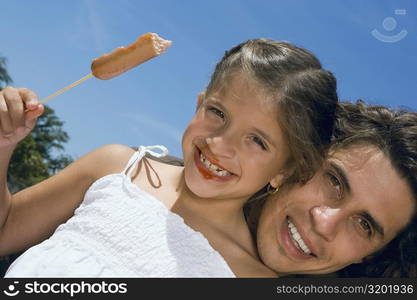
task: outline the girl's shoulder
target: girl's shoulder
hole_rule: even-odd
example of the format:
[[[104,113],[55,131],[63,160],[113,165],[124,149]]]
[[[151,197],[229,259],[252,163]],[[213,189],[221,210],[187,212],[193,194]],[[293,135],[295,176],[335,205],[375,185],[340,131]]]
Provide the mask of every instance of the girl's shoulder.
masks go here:
[[[106,174],[109,173],[120,173],[127,166],[128,162],[134,153],[138,151],[138,147],[132,147],[120,144],[110,144],[101,147],[88,154],[90,163],[94,163],[95,166],[98,167],[98,172]],[[146,152],[144,159],[148,161],[150,165],[151,165],[158,169],[160,168],[183,167],[183,163],[182,159],[169,155],[161,157],[156,157]]]
[[[138,188],[158,199],[169,209],[176,202],[178,191],[178,186],[180,183],[182,176],[183,164],[182,159],[169,155],[161,157],[156,157],[146,152],[145,157],[144,157],[134,165],[131,174],[131,180]],[[132,151],[137,151],[138,147],[132,147]]]
[[[111,144],[100,147],[86,155],[86,163],[90,165],[90,169],[94,174],[95,179],[100,178],[109,174],[118,173],[122,172],[129,160],[135,152],[135,150],[128,146],[119,144]]]
[[[88,164],[87,168],[93,172],[93,181],[110,174],[121,173],[125,170],[125,174],[129,176],[133,184],[145,192],[161,200],[168,209],[174,203],[177,192],[176,191],[182,170],[182,160],[171,156],[159,158],[146,154],[144,158],[139,159],[130,165],[129,163],[134,154],[138,151],[138,147],[133,147],[117,144],[111,144],[99,148],[89,154]]]

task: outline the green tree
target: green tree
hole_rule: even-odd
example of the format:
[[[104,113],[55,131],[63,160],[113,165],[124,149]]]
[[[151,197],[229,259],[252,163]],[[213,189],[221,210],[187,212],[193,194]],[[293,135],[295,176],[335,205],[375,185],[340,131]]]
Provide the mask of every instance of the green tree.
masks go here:
[[[6,68],[6,58],[4,57],[0,57],[0,92],[4,87],[4,86],[8,85],[12,83],[12,80]]]
[[[47,178],[68,165],[73,161],[71,157],[61,153],[64,149],[63,144],[69,140],[68,134],[62,129],[62,123],[51,108],[45,106],[44,114],[38,118],[37,124],[33,131],[24,139],[18,144],[11,159],[9,167],[8,176],[9,189],[13,193],[39,182]]]
[[[72,158],[64,153],[64,145],[69,139],[68,134],[62,129],[63,123],[55,114],[54,110],[46,106],[44,114],[38,118],[37,124],[32,132],[18,144],[11,159],[8,172],[8,176],[9,190],[13,193],[39,182],[54,174],[72,162]],[[0,90],[5,86],[11,84],[12,80],[6,69],[6,59],[0,56]],[[9,264],[18,254],[10,256],[4,257],[0,260],[0,275],[4,274]]]
[[[0,91],[3,87],[3,84],[7,85],[12,82],[12,80],[7,71],[6,66],[6,58],[2,57],[0,57]]]

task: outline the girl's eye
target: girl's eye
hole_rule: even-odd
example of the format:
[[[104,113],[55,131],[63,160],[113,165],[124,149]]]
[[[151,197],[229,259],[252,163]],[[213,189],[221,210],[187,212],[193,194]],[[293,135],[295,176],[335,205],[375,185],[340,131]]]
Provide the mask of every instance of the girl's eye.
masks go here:
[[[220,110],[215,107],[211,106],[210,106],[206,109],[209,111],[213,113],[219,117],[224,120],[225,116],[224,112]]]
[[[343,186],[341,182],[337,176],[330,172],[327,172],[326,175],[328,178],[331,186],[335,189],[336,189],[337,197],[337,199],[341,199],[343,194]]]
[[[262,139],[257,136],[251,136],[251,139],[257,144],[264,150],[267,150],[267,147],[265,143]]]

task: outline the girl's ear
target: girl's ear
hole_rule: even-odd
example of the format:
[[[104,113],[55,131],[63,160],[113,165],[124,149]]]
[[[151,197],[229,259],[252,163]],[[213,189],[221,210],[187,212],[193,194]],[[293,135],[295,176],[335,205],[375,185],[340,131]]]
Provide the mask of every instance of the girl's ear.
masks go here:
[[[277,188],[280,187],[284,180],[286,176],[285,173],[278,173],[275,177],[271,179],[269,183],[273,188]]]
[[[205,95],[205,91],[201,92],[198,96],[198,99],[197,104],[196,111],[199,109],[202,104],[204,100]]]
[[[269,183],[270,183],[271,186],[275,188],[279,187],[283,184],[285,180],[291,176],[295,170],[293,165],[287,165],[287,166],[271,179]]]

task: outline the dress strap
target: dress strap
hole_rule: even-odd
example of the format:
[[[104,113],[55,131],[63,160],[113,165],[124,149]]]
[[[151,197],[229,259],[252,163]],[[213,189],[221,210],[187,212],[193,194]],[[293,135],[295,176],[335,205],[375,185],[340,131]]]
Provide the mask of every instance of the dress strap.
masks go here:
[[[146,154],[147,153],[155,157],[159,158],[168,155],[168,150],[165,146],[159,145],[155,145],[153,146],[142,146],[138,147],[138,150],[133,154],[122,173],[131,178],[132,173],[134,169],[134,165],[140,161]],[[162,152],[156,152],[152,150],[159,150]]]

